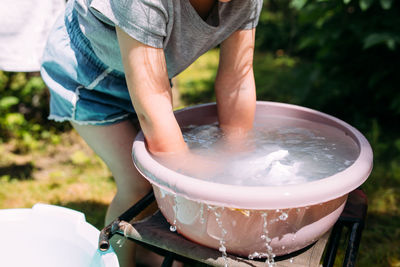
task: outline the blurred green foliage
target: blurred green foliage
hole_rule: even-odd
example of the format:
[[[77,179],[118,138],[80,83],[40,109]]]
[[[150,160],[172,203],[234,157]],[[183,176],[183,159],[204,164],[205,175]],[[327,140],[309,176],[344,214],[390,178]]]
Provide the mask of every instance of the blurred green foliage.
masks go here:
[[[48,104],[49,98],[48,91],[43,81],[38,73],[17,73],[0,71],[0,143],[12,140],[16,140],[18,144],[18,150],[25,152],[38,147],[39,145],[38,140],[48,140],[52,142],[57,142],[58,138],[55,134],[58,131],[70,129],[69,124],[54,124],[47,120],[48,112]]]
[[[264,8],[257,31],[257,50],[262,51],[273,51],[277,56],[286,55],[295,58],[301,58],[300,64],[288,72],[295,82],[292,86],[293,99],[283,99],[287,101],[318,109],[339,117],[363,129],[369,128],[373,119],[378,120],[382,127],[398,127],[392,123],[400,118],[400,89],[398,91],[400,62],[399,44],[400,40],[400,1],[382,0],[345,0],[341,1],[329,0],[270,0],[265,2]],[[261,84],[257,88],[259,98],[271,99],[277,91],[280,92],[279,84],[274,88],[264,89],[263,75],[259,75],[257,81]]]

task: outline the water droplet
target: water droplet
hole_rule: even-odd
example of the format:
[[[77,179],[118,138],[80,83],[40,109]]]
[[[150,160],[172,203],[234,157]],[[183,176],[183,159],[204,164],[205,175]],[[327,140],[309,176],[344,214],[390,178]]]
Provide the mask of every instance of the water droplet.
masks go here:
[[[282,213],[279,217],[280,220],[284,221],[288,218],[288,214],[284,212],[282,212]]]
[[[173,203],[174,219],[172,225],[170,226],[170,230],[171,232],[175,232],[177,230],[177,226],[176,226],[178,210],[177,200],[177,196],[178,195],[174,194],[173,199]]]
[[[264,233],[260,236],[262,240],[265,240],[265,244],[266,252],[260,253],[255,254],[254,252],[252,255],[253,257],[256,256],[260,258],[263,257],[267,258],[266,259],[265,263],[269,265],[267,266],[274,266],[274,258],[275,256],[273,252],[272,251],[272,247],[270,243],[272,241],[271,238],[268,237],[268,231],[267,227],[268,225],[267,214],[266,212],[262,212],[261,215],[261,217],[263,221],[263,227],[262,232]]]
[[[200,223],[203,224],[204,224],[205,220],[204,215],[204,203],[200,203]]]
[[[222,207],[212,207],[214,208],[209,208],[214,211],[214,216],[215,214],[217,224],[221,231],[221,236],[219,240],[220,246],[219,245],[219,250],[222,254],[223,260],[224,258],[224,266],[228,266],[227,258],[227,254],[225,245],[226,241],[224,239],[227,232],[223,227],[221,218],[223,209],[225,209]]]
[[[125,237],[123,237],[119,239],[118,240],[116,243],[118,246],[118,247],[122,247],[125,243],[127,239],[126,235]]]
[[[272,259],[268,258],[267,259],[265,263],[268,264],[268,267],[274,267],[275,266],[275,262],[273,258]]]
[[[258,252],[255,252],[253,253],[249,255],[248,254],[248,258],[252,260],[261,256],[260,255]]]

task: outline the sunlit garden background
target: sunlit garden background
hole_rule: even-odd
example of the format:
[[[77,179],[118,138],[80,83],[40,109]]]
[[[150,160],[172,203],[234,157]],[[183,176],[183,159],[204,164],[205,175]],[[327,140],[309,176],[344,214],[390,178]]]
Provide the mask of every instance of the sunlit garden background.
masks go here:
[[[296,104],[319,110],[337,117],[356,127],[367,137],[374,150],[374,170],[363,187],[369,199],[368,215],[357,262],[359,266],[400,266],[400,75],[400,2],[391,0],[265,0],[256,36],[256,49],[254,66],[258,99]],[[0,71],[0,208],[29,208],[38,202],[60,205],[84,212],[88,221],[101,230],[106,208],[116,190],[111,174],[106,167],[67,123],[55,123],[47,120],[48,110],[48,92],[39,75],[32,73],[12,73]],[[174,80],[175,106],[179,108],[184,106],[213,101],[213,83],[218,62],[218,48],[206,54]]]

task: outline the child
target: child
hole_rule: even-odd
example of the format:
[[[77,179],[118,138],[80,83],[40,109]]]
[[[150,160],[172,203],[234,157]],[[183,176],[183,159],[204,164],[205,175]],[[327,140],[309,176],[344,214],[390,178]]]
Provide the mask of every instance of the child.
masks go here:
[[[137,133],[130,119],[138,118],[150,152],[157,155],[170,154],[191,158],[180,129],[173,114],[170,79],[177,75],[202,54],[220,44],[220,60],[215,86],[218,111],[219,125],[229,138],[236,139],[252,127],[255,108],[255,86],[252,66],[255,30],[263,0],[73,0],[69,0],[65,14],[56,24],[50,36],[43,60],[41,74],[50,89],[51,97],[49,118],[59,121],[69,120],[77,131],[110,168],[117,185],[117,193],[109,207],[106,217],[106,223],[110,222],[150,191],[150,185],[136,170],[131,159],[131,145]],[[128,266],[134,263],[126,245],[117,252],[121,266]]]

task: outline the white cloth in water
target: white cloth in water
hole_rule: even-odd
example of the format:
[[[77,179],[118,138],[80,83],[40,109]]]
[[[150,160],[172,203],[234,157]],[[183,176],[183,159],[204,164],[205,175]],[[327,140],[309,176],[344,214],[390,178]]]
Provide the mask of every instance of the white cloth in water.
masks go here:
[[[49,32],[56,19],[65,8],[65,0],[1,0],[0,17],[0,70],[20,72],[30,72],[39,71],[40,67],[40,61]]]
[[[275,186],[280,185],[301,183],[305,181],[305,178],[297,174],[301,163],[283,164],[281,161],[285,159],[289,154],[288,150],[279,149],[268,154],[262,157],[252,158],[242,161],[235,162],[231,169],[231,175],[240,181],[241,184],[250,186],[255,185]],[[244,180],[243,177],[249,177]]]

